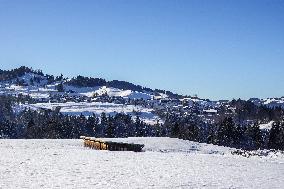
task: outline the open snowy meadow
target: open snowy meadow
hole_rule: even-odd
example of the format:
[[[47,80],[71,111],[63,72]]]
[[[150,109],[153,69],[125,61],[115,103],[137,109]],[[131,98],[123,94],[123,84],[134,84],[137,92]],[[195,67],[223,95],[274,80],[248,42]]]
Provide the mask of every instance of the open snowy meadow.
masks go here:
[[[111,139],[114,141],[131,142],[145,144],[144,151],[139,153],[122,151],[118,152],[93,150],[88,148],[83,147],[83,140],[0,140],[0,188],[6,189],[25,188],[142,188],[283,188],[284,184],[284,157],[281,153],[260,157],[258,156],[246,157],[230,154],[235,149],[169,138],[128,138],[124,139]]]

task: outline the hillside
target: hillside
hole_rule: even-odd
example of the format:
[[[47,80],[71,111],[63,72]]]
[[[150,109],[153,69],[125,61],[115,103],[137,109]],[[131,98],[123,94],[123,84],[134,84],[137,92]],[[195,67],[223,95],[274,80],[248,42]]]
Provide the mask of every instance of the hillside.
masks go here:
[[[284,98],[274,98],[262,99],[252,98],[248,100],[235,99],[214,101],[193,96],[183,96],[167,91],[147,88],[124,81],[114,80],[110,81],[100,78],[77,76],[70,79],[64,77],[64,75],[56,76],[45,74],[40,70],[34,70],[25,66],[11,70],[0,70],[0,138],[77,138],[81,135],[102,137],[169,136],[195,141],[252,150],[260,148],[269,149],[283,149],[284,143],[283,137],[284,133]]]

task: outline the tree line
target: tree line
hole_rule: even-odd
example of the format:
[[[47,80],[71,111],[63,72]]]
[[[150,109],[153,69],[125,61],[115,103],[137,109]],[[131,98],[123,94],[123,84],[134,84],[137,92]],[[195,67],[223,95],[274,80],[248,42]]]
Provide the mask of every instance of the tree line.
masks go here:
[[[199,116],[193,115],[189,115],[185,117],[180,118],[176,118],[176,115],[168,115],[164,125],[169,132],[171,137],[176,137],[182,139],[205,143],[215,144],[216,145],[225,146],[242,149],[248,150],[265,149],[271,149],[284,150],[284,121],[278,121],[274,122],[270,130],[261,130],[258,124],[250,124],[244,125],[236,124],[232,117],[226,117],[218,123],[212,124],[207,124],[200,120]]]
[[[99,116],[93,115],[86,117],[82,115],[76,116],[65,115],[60,112],[60,108],[53,110],[42,109],[37,111],[29,109],[17,112],[13,108],[15,104],[26,102],[25,98],[0,95],[0,138],[77,138],[81,135],[100,137],[140,137],[159,136],[175,137],[188,140],[244,149],[250,150],[259,149],[277,149],[284,150],[284,123],[278,116],[270,130],[260,130],[258,122],[243,124],[242,125],[238,118],[240,115],[238,113],[231,117],[227,115],[215,123],[207,123],[202,120],[201,117],[195,114],[183,115],[170,112],[166,113],[165,117],[165,122],[162,124],[149,125],[142,121],[138,116],[134,119],[129,115],[119,113],[112,116],[103,113]],[[247,111],[245,107],[243,111]],[[274,115],[275,113],[269,114]]]
[[[45,109],[37,110],[26,109],[16,113],[14,112],[13,107],[14,103],[19,103],[20,99],[10,96],[0,96],[0,138],[53,138],[51,139],[77,138],[81,135],[99,137],[132,137],[161,136],[161,131],[162,129],[160,124],[151,125],[147,124],[138,116],[134,119],[129,115],[121,113],[116,114],[113,116],[107,115],[103,113],[99,116],[93,115],[86,117],[82,115],[76,116],[65,115],[61,113],[59,107],[54,110],[55,111]]]

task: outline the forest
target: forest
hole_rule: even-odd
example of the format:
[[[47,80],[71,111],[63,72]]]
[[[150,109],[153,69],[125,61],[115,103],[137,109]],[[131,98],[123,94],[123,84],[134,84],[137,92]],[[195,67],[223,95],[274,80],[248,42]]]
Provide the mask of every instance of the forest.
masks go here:
[[[36,138],[40,139],[44,138],[53,139],[79,138],[80,135],[99,137],[175,137],[181,139],[232,147],[249,150],[262,149],[277,149],[284,150],[284,124],[282,120],[274,122],[273,127],[269,131],[261,130],[257,124],[240,124],[240,120],[246,118],[255,116],[244,108],[240,113],[233,117],[224,116],[218,123],[213,124],[205,123],[195,114],[183,116],[170,112],[166,113],[164,124],[158,123],[154,125],[145,124],[137,115],[134,120],[130,115],[119,113],[114,116],[110,116],[103,113],[99,116],[93,115],[88,117],[82,116],[71,116],[60,113],[60,106],[54,110],[41,109],[37,111],[29,109],[24,110],[16,113],[13,108],[15,103],[19,103],[23,99],[16,97],[0,95],[0,138],[25,138],[29,139]],[[276,110],[267,109],[272,117],[276,115]],[[263,116],[267,115],[263,112]],[[247,111],[247,114],[242,113]]]

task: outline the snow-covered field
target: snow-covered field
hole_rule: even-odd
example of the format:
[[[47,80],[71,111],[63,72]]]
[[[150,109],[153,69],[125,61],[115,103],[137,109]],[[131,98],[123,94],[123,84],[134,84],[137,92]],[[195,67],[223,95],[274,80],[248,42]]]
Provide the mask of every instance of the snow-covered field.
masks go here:
[[[81,140],[0,140],[0,188],[6,189],[13,188],[283,188],[284,184],[284,159],[283,155],[272,157],[254,157],[248,158],[230,154],[233,149],[211,145],[196,143],[177,139],[163,138],[129,138],[127,139],[112,139],[118,141],[126,141],[145,144],[144,152],[139,153],[131,152],[120,152],[100,151],[84,148]]]
[[[53,110],[57,107],[61,107],[60,112],[64,114],[73,115],[79,115],[83,114],[85,116],[89,116],[93,114],[93,113],[99,116],[104,112],[108,115],[112,115],[113,116],[118,113],[123,113],[128,114],[134,117],[137,115],[145,122],[149,124],[156,124],[158,119],[159,120],[161,124],[161,121],[159,117],[152,113],[155,110],[147,108],[144,108],[140,106],[129,105],[119,104],[110,103],[94,102],[82,102],[78,103],[74,102],[69,102],[65,103],[46,103],[28,104],[24,104],[20,105],[17,109],[30,108],[34,110],[40,109],[40,108]]]

